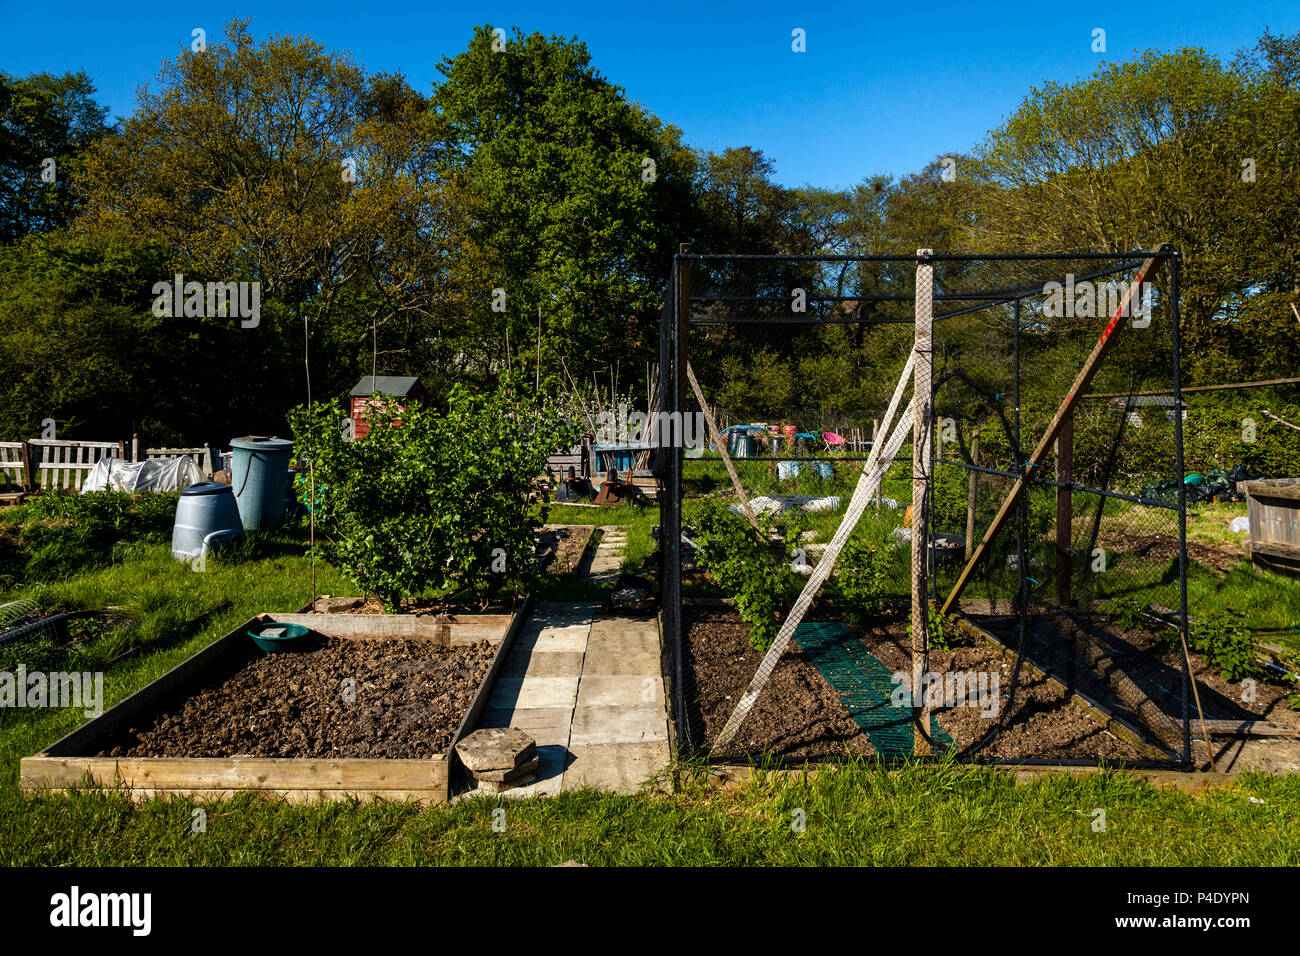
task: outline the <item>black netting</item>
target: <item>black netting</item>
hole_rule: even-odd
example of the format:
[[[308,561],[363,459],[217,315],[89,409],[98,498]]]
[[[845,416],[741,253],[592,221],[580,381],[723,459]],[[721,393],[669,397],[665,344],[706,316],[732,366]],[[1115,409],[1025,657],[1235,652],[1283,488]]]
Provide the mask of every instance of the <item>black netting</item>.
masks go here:
[[[1133,254],[1062,257],[934,257],[932,457],[925,462],[926,590],[974,631],[934,623],[948,682],[989,678],[978,709],[948,694],[936,711],[933,745],[975,759],[1182,760],[1188,756],[1189,699],[1180,645],[1187,568],[1180,505],[1190,496],[1232,495],[1232,480],[1183,483],[1186,419],[1181,416],[1174,258],[1160,258],[1127,312],[1111,322],[1146,257]],[[660,454],[664,620],[674,671],[674,716],[683,753],[707,753],[807,575],[840,524],[914,341],[916,258],[812,259],[679,256],[661,336],[661,413],[682,415],[685,448]],[[912,745],[907,708],[886,709],[892,675],[910,669],[912,444],[909,433],[826,585],[731,746],[719,757],[906,756]],[[1108,327],[1103,357],[1053,444],[1038,447]],[[693,372],[761,528],[751,528],[683,363]],[[983,558],[967,576],[962,569],[983,541]],[[1026,489],[1012,508],[1006,498],[1021,477]],[[1078,712],[1078,695],[1105,710]],[[1214,416],[1230,416],[1232,410],[1211,400]]]

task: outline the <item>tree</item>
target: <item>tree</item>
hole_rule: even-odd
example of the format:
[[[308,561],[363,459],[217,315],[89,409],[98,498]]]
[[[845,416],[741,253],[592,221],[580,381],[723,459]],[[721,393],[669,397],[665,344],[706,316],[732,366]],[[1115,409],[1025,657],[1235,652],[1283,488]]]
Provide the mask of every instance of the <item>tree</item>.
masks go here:
[[[148,309],[148,287],[161,268],[162,250],[117,236],[96,240],[59,234],[31,233],[18,243],[0,249],[0,367],[6,371],[0,383],[0,437],[15,441],[42,435],[42,423],[52,418],[58,436],[101,439],[128,437],[134,422],[153,430],[158,439],[176,439],[175,433],[157,434],[179,398],[188,394],[177,359],[179,342],[170,341]]]
[[[1091,249],[1123,251],[1172,242],[1183,254],[1182,304],[1185,354],[1193,381],[1223,380],[1245,366],[1262,377],[1287,374],[1300,363],[1300,346],[1285,315],[1300,278],[1300,224],[1290,212],[1300,200],[1300,149],[1294,131],[1300,123],[1300,90],[1296,83],[1296,41],[1266,36],[1254,51],[1242,54],[1232,69],[1201,50],[1188,49],[1166,54],[1149,52],[1134,61],[1106,66],[1082,82],[1036,88],[1008,121],[992,133],[978,155],[981,172],[997,187],[988,191],[970,232],[981,249],[1017,251]]]
[[[464,52],[439,64],[443,79],[432,97],[438,120],[439,174],[472,199],[476,214],[464,234],[468,242],[489,252],[496,266],[492,281],[477,288],[468,309],[475,324],[494,327],[493,352],[503,358],[508,333],[517,365],[532,364],[540,312],[543,374],[554,382],[564,378],[557,357],[563,355],[575,375],[616,362],[650,357],[660,302],[677,240],[684,239],[690,219],[694,157],[680,145],[680,131],[665,125],[594,70],[582,42],[518,32],[502,43],[489,27],[479,27]]]
[[[11,243],[31,231],[49,231],[67,223],[76,211],[77,201],[72,185],[81,170],[81,152],[108,133],[107,108],[94,101],[95,88],[84,71],[55,76],[44,72],[17,79],[0,72],[0,242]]]
[[[260,282],[264,316],[258,327],[244,330],[220,316],[170,321],[221,327],[224,391],[257,399],[245,409],[247,427],[275,429],[287,408],[303,397],[304,321],[316,348],[316,394],[334,394],[371,369],[381,332],[385,337],[386,372],[407,346],[416,358],[441,324],[459,321],[452,288],[474,253],[463,245],[443,242],[459,209],[434,173],[431,117],[427,102],[398,76],[368,75],[345,55],[329,53],[308,38],[274,37],[258,47],[243,21],[228,24],[225,41],[198,52],[186,51],[162,69],[156,89],[144,92],[119,136],[100,144],[88,159],[85,213],[76,226],[91,236],[124,231],[158,241],[167,252],[164,279],[179,271],[187,280]]]

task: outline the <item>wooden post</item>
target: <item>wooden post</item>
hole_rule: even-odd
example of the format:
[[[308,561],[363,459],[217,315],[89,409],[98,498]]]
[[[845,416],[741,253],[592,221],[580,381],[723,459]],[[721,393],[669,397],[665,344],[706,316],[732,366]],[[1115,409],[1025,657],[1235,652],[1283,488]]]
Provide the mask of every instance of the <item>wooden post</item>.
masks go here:
[[[1158,266],[1161,257],[1153,255],[1144,262],[1066,394],[1056,414],[1014,484],[985,533],[979,545],[971,555],[941,609],[945,615],[949,612],[971,580],[975,568],[988,552],[998,534],[1011,515],[1059,434],[1064,417],[1070,413],[1090,384],[1106,355],[1112,347],[1131,312],[1130,305],[1135,299],[1140,300],[1143,284]],[[1155,251],[1159,253],[1168,248],[1168,243],[1161,243]]]
[[[965,539],[965,557],[968,561],[974,547],[976,512],[979,472],[972,468],[969,475],[968,509]],[[971,460],[973,465],[978,465],[980,435],[980,431],[977,426],[972,432],[971,453]]]
[[[933,265],[927,260],[932,250],[918,249],[915,295],[915,356],[913,398],[914,402],[912,480],[911,652],[912,660],[912,708],[916,726],[914,754],[930,754],[930,710],[925,701],[924,677],[928,669],[928,596],[926,592],[926,573],[928,562],[929,524],[926,512],[927,478],[932,468],[932,337]]]
[[[1056,493],[1056,560],[1057,602],[1064,607],[1073,605],[1071,589],[1072,569],[1071,555],[1072,535],[1072,489],[1068,487],[1058,487]],[[1056,481],[1066,484],[1072,483],[1073,419],[1072,409],[1063,419],[1062,427],[1056,441]]]
[[[35,477],[35,468],[32,453],[32,447],[29,441],[23,440],[21,447],[22,473],[22,491],[31,492],[36,490]]]

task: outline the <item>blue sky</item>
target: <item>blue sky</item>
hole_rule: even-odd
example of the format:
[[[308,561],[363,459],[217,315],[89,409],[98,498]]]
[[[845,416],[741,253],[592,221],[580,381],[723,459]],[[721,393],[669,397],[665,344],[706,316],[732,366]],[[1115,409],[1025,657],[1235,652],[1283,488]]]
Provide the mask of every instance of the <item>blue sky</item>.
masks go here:
[[[371,70],[402,71],[417,88],[430,89],[439,59],[463,50],[476,23],[582,38],[598,70],[667,122],[681,127],[690,145],[712,149],[749,144],[776,162],[778,180],[788,185],[847,186],[879,171],[906,175],[943,153],[969,149],[1018,105],[1033,84],[1086,77],[1106,60],[1127,59],[1137,50],[1199,46],[1224,57],[1253,42],[1267,25],[1277,34],[1300,30],[1300,3],[1272,1],[1072,4],[890,3],[586,3],[309,2],[263,3],[241,0],[205,3],[106,0],[96,3],[0,0],[0,68],[11,74],[85,69],[116,117],[131,113],[136,87],[153,79],[161,63],[189,44],[192,28],[203,27],[214,40],[230,17],[250,18],[254,35],[306,33],[330,49],[347,50]],[[1093,28],[1106,29],[1106,53],[1091,51]],[[807,52],[791,51],[793,29],[805,30]]]

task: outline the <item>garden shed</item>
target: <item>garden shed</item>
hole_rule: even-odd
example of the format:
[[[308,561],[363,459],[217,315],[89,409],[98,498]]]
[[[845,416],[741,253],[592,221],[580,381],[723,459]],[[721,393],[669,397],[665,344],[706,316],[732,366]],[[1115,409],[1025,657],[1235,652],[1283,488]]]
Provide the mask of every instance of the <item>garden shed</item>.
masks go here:
[[[354,425],[355,438],[364,438],[370,429],[365,414],[371,407],[387,407],[387,401],[381,405],[373,398],[377,394],[394,401],[398,411],[404,411],[407,400],[424,401],[426,394],[418,379],[412,376],[363,376],[351,391],[349,415]]]

